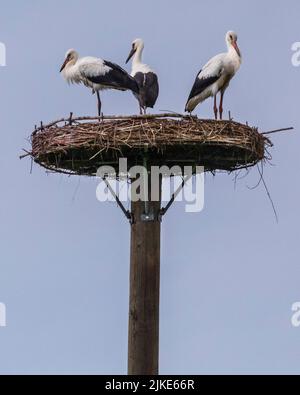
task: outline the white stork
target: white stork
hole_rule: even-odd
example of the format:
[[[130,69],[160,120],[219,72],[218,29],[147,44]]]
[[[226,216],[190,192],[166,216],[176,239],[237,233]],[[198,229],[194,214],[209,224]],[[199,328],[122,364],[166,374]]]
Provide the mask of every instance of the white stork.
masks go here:
[[[142,63],[142,55],[144,47],[144,43],[142,39],[137,39],[133,41],[131,51],[126,61],[126,65],[132,57],[132,70],[131,75],[136,81],[139,87],[139,94],[134,94],[139,102],[140,110],[140,114],[146,114],[146,110],[148,107],[153,108],[157,100],[159,93],[159,87],[158,78],[154,71],[147,65]]]
[[[78,54],[75,50],[71,49],[66,52],[65,60],[60,70],[68,83],[74,83],[78,84],[82,83],[87,87],[92,89],[93,93],[97,92],[98,108],[98,115],[101,116],[101,103],[99,91],[106,89],[114,89],[123,91],[130,90],[135,94],[139,94],[139,89],[135,80],[124,70],[118,65],[108,61],[93,57],[87,57],[79,58]]]
[[[197,75],[195,82],[187,102],[185,110],[186,111],[191,113],[197,105],[213,95],[214,99],[214,109],[215,119],[218,119],[217,96],[219,91],[221,94],[220,103],[219,107],[220,119],[222,119],[223,109],[223,99],[225,91],[228,87],[231,80],[239,69],[242,62],[241,53],[237,44],[237,34],[230,30],[226,35],[226,41],[228,49],[228,52],[217,55],[210,60]]]

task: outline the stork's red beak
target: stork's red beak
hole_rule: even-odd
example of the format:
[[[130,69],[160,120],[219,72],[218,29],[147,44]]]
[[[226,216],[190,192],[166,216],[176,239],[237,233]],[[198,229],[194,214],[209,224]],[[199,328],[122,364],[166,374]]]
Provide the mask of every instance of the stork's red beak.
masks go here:
[[[67,60],[66,58],[60,70],[60,72],[62,72],[66,66],[68,62],[68,58]]]
[[[232,44],[236,51],[239,57],[241,57],[241,53],[237,43],[235,40]]]

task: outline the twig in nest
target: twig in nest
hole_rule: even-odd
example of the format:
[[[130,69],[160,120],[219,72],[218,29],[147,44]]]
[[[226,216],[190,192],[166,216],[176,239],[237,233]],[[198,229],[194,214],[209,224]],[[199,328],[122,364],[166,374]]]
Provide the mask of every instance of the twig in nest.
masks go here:
[[[24,154],[20,156],[19,155],[20,160],[25,158],[25,157],[33,155],[32,154],[32,153],[24,149],[22,150],[27,154]]]
[[[170,110],[159,110],[159,111],[172,116],[175,117],[186,119],[197,119],[198,117],[197,115],[183,114],[181,114],[177,112]],[[159,114],[162,115],[164,114]]]
[[[89,121],[120,120],[142,120],[162,118],[179,118],[184,119],[197,118],[197,116],[190,116],[185,114],[171,113],[156,114],[136,115],[125,115],[127,116],[122,115],[104,116],[102,112],[102,114],[99,118],[99,116],[81,116],[83,117],[72,118],[73,123],[80,121],[86,121],[91,120]],[[48,129],[51,127],[64,122],[64,127],[69,123],[70,117],[67,118],[62,118],[47,125],[44,125],[41,121],[40,127],[35,129],[35,132],[43,131],[44,129]]]
[[[70,112],[69,125],[72,126],[72,122],[74,121],[72,121],[73,113],[74,112]]]
[[[234,178],[234,189],[236,189],[237,181],[239,181],[247,177],[250,172],[250,169],[249,168],[246,168],[242,169],[241,169],[236,172]],[[240,174],[241,174],[243,170],[245,170],[245,173],[244,174],[240,176]]]
[[[261,178],[262,181],[268,197],[271,203],[276,220],[277,223],[279,223],[279,220],[278,215],[276,210],[275,205],[272,198],[265,181],[263,175],[262,171],[261,171],[258,166],[258,170],[260,174]]]
[[[276,133],[284,131],[290,131],[295,129],[292,127],[288,127],[290,128],[285,128],[273,130],[266,132],[262,133],[263,135],[267,135]]]
[[[248,186],[246,187],[250,190],[254,190],[258,188],[262,181],[263,177],[263,163],[261,163],[261,169],[259,181],[257,183],[254,187],[250,187]],[[259,164],[257,164],[257,167],[259,171]]]

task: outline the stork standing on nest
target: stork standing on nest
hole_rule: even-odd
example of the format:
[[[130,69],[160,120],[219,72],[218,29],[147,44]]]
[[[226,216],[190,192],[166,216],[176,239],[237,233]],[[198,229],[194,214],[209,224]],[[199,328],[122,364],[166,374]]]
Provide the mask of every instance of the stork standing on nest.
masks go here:
[[[78,54],[75,50],[71,49],[66,52],[65,60],[60,70],[67,82],[79,84],[82,83],[87,87],[92,89],[93,93],[97,93],[98,107],[98,115],[101,116],[101,107],[100,90],[109,89],[114,89],[122,91],[131,90],[135,95],[139,94],[139,89],[135,80],[124,70],[116,64],[99,58],[91,57],[87,57],[79,58]]]
[[[144,47],[144,43],[142,39],[137,39],[133,41],[131,51],[126,61],[126,65],[133,57],[132,66],[132,70],[131,75],[136,81],[139,87],[139,94],[134,93],[136,97],[139,102],[140,110],[140,114],[146,114],[146,108],[153,108],[157,100],[159,93],[159,87],[158,78],[154,71],[147,65],[142,63],[142,55]]]
[[[214,109],[215,119],[218,119],[217,97],[218,91],[221,95],[219,109],[220,119],[222,119],[223,111],[223,99],[225,91],[228,87],[231,80],[239,69],[242,61],[241,54],[237,42],[237,34],[230,30],[226,35],[226,41],[228,49],[228,52],[217,55],[210,60],[197,75],[195,82],[187,102],[185,110],[190,113],[194,110],[197,105],[205,100],[209,97],[214,97]]]

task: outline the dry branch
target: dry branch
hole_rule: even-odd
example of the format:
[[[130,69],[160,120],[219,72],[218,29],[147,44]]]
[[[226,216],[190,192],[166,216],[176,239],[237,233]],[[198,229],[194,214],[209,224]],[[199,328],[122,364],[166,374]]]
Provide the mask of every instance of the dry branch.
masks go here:
[[[288,127],[290,128],[285,128],[273,130],[267,132],[261,133],[264,135],[274,134],[277,133],[285,131],[290,131],[295,129],[292,127]]]

